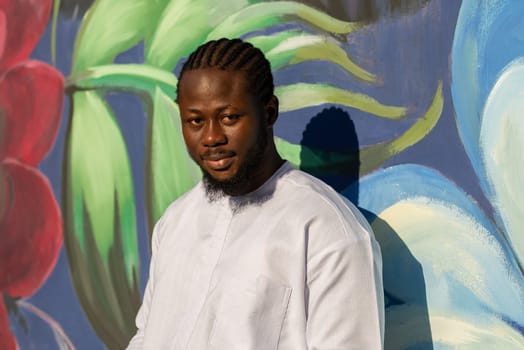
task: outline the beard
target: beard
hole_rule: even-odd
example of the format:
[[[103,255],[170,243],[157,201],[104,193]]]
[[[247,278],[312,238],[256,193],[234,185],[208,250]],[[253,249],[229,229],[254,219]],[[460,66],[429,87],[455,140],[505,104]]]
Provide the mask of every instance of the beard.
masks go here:
[[[248,151],[244,162],[240,165],[238,170],[231,178],[224,180],[219,180],[215,178],[202,167],[200,167],[203,173],[203,181],[207,198],[211,202],[218,200],[226,195],[233,196],[241,194],[243,189],[249,188],[252,180],[252,175],[260,165],[263,159],[268,142],[268,132],[265,126],[261,124],[256,141]]]

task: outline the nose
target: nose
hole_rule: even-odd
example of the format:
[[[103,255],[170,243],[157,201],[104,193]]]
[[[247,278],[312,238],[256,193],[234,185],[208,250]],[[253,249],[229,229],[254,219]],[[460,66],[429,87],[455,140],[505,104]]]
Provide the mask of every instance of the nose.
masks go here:
[[[227,142],[227,138],[222,127],[219,122],[212,120],[206,126],[204,130],[203,137],[203,145],[207,147],[214,147],[222,145]]]

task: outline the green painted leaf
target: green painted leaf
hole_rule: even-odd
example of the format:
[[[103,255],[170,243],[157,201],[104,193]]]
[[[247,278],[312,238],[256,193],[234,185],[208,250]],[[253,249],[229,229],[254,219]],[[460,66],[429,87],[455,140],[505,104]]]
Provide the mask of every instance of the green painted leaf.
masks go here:
[[[95,91],[75,92],[72,98],[72,113],[71,124],[68,130],[64,169],[64,195],[63,206],[66,248],[76,292],[90,322],[96,332],[110,349],[123,349],[135,331],[134,318],[140,304],[139,284],[139,262],[136,232],[134,196],[131,169],[124,141],[120,129],[109,108]]]
[[[107,64],[113,61],[114,57],[137,44],[140,40],[147,39],[161,12],[169,0],[97,0],[86,13],[75,42],[72,71],[76,72],[92,66]]]
[[[273,35],[252,37],[247,40],[264,51],[274,71],[284,67],[307,61],[318,60],[326,61],[336,64],[363,81],[375,83],[377,82],[376,76],[355,64],[349,57],[345,50],[340,47],[340,43],[334,39],[327,36],[307,34],[299,31],[284,31]]]
[[[151,39],[151,43],[146,48],[145,60],[148,64],[168,70],[172,70],[181,58],[187,56],[200,45],[204,43],[209,31],[229,15],[247,5],[249,1],[243,0],[217,1],[207,0],[178,0],[176,1],[171,1],[162,14],[155,31]]]
[[[213,30],[207,37],[208,40],[224,37],[239,37],[247,33],[280,24],[292,22],[290,19],[301,20],[323,31],[332,33],[343,34],[348,34],[360,28],[363,24],[352,22],[347,22],[336,19],[321,11],[297,2],[287,1],[280,1],[276,2],[267,2],[250,5],[233,14],[224,20],[217,26]]]
[[[159,87],[169,96],[174,100],[176,93],[177,78],[171,73],[151,66],[143,64],[123,64],[119,65],[108,65],[93,67],[69,76],[67,80],[67,88],[76,90],[81,89],[101,89],[127,91],[145,93],[149,96],[153,96],[157,87]]]
[[[374,99],[366,95],[349,91],[325,84],[318,84],[298,83],[285,86],[280,86],[275,89],[275,93],[280,99],[280,111],[287,111],[296,110],[308,107],[321,105],[327,103],[337,104],[355,108],[383,118],[392,119],[400,119],[406,115],[407,109],[403,107],[383,105]]]
[[[251,36],[245,39],[247,41],[251,43],[255,46],[262,50],[265,54],[282,43],[284,41],[302,34],[303,32],[299,30],[286,30],[282,31],[269,35],[259,35]],[[274,68],[272,64],[273,70]]]
[[[54,0],[53,4],[53,8],[51,20],[51,26],[50,43],[51,61],[53,65],[56,65],[56,34],[57,26],[59,11],[61,3],[61,0]]]
[[[201,173],[199,168],[189,156],[186,149],[182,134],[179,112],[177,104],[158,87],[155,92],[153,103],[153,112],[149,114],[147,150],[146,171],[147,183],[149,188],[148,199],[148,208],[150,227],[158,220],[169,204],[195,185],[201,179]]]
[[[305,146],[293,144],[277,137],[274,139],[279,153],[286,159],[295,166],[308,171],[333,174],[343,174],[347,170],[349,175],[352,174],[354,162],[360,160],[360,176],[364,175],[380,167],[384,162],[423,139],[433,128],[440,118],[443,106],[442,86],[442,82],[439,82],[435,95],[431,104],[427,111],[407,130],[403,134],[391,141],[369,146],[362,149],[358,153],[347,153],[323,151]]]
[[[125,219],[121,224],[125,224],[123,229],[129,233],[128,240],[130,251],[136,254],[135,219],[134,221],[135,210],[132,177],[130,165],[125,144],[118,125],[108,107],[96,92],[74,93],[73,117],[71,129],[70,158],[71,162],[72,190],[75,197],[75,208],[78,208],[79,200],[83,201],[90,215],[97,218],[93,223],[96,243],[103,258],[107,259],[111,247],[113,243],[114,217],[118,216]],[[119,200],[121,212],[114,212],[114,200]],[[82,227],[78,226],[75,232],[77,238],[82,239]],[[138,259],[136,255],[131,262],[137,266]],[[128,278],[132,277],[130,265],[128,272]],[[77,223],[81,223],[83,219],[79,218]],[[74,214],[79,215],[80,211]]]

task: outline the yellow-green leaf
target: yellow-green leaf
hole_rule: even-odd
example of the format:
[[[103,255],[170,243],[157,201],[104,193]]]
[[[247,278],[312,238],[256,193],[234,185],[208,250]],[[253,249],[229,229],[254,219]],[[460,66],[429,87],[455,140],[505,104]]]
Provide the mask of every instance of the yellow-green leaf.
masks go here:
[[[231,15],[214,28],[212,32],[208,35],[207,39],[217,39],[223,37],[238,37],[250,32],[279,24],[289,23],[291,18],[300,20],[321,30],[327,32],[341,34],[348,34],[358,29],[362,26],[360,23],[341,21],[321,11],[297,2],[287,1],[279,1],[277,2],[266,2],[250,5]]]
[[[301,109],[307,107],[316,106],[328,103],[337,104],[355,108],[383,118],[392,119],[400,119],[406,115],[407,109],[403,107],[385,105],[366,95],[349,91],[325,84],[318,84],[298,83],[290,85],[277,87],[274,93],[280,98],[280,111],[288,111]]]
[[[405,149],[415,144],[421,140],[434,128],[441,116],[443,108],[442,81],[439,81],[434,97],[427,111],[407,130],[403,134],[391,141],[379,144],[369,146],[361,150],[360,155],[362,162],[360,173],[362,175],[369,173],[378,167],[385,161],[398,154]]]
[[[364,81],[375,83],[377,82],[376,76],[362,68],[352,61],[345,50],[340,47],[340,42],[333,38],[321,35],[314,35],[296,31],[287,31],[267,36],[258,36],[249,38],[248,41],[265,51],[267,58],[270,62],[273,70],[307,61],[320,60],[333,63],[338,65],[356,77]]]

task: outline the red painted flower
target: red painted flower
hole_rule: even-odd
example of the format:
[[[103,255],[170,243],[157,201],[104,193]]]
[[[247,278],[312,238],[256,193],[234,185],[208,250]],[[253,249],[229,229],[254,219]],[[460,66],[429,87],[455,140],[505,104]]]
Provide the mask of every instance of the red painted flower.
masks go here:
[[[48,180],[36,167],[52,147],[59,127],[63,99],[64,79],[58,71],[43,62],[27,60],[48,23],[53,0],[0,0],[0,243],[0,343],[3,349],[17,349],[17,342],[9,328],[9,321],[3,296],[18,298],[30,296],[42,285],[55,265],[62,242],[62,230],[60,210]]]

